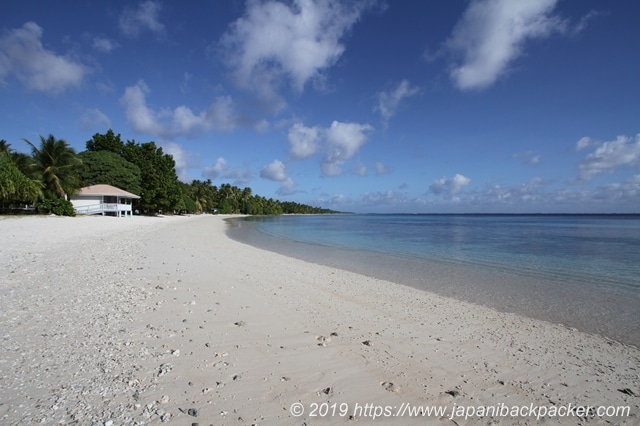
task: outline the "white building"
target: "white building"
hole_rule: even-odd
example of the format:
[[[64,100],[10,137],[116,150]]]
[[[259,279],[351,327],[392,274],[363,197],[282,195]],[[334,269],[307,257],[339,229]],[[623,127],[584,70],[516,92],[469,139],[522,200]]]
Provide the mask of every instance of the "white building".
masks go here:
[[[79,193],[69,198],[74,207],[76,214],[92,214],[113,215],[120,217],[132,216],[132,200],[141,198],[136,195],[110,185],[102,184],[98,185],[93,185],[81,188]]]

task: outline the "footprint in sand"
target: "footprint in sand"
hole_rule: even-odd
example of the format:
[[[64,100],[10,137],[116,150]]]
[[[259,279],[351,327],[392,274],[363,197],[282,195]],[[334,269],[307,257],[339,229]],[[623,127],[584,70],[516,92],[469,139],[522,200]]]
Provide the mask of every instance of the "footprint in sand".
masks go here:
[[[393,382],[381,382],[381,386],[386,390],[390,392],[399,392],[400,388],[392,383]]]
[[[319,341],[318,346],[327,346],[327,342],[328,344],[331,340],[331,338],[326,336],[321,335],[316,337],[316,340]]]

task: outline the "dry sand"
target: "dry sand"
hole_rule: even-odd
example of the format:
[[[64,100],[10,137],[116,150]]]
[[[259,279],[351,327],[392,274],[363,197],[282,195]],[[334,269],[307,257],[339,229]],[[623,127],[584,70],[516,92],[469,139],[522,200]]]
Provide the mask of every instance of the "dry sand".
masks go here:
[[[0,218],[0,425],[43,424],[115,425],[126,424],[234,425],[371,424],[588,424],[640,424],[640,350],[557,325],[503,313],[391,283],[282,256],[233,241],[224,235],[226,225],[221,216],[155,218],[61,217]],[[478,412],[484,408],[505,411],[519,406],[560,410],[569,416],[517,416]],[[597,407],[629,407],[628,416],[598,415]],[[412,416],[404,409],[444,408],[444,415]],[[594,407],[584,414],[573,407]],[[298,418],[291,413],[301,408],[305,411]],[[473,415],[465,420],[462,410]]]

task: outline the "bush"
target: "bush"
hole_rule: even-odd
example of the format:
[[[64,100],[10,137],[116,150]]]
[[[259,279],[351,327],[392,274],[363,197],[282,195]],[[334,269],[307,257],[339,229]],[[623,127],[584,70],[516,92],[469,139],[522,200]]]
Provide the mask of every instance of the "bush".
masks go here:
[[[75,216],[75,211],[71,202],[63,199],[47,199],[37,204],[38,211],[49,214],[53,214],[61,216]]]

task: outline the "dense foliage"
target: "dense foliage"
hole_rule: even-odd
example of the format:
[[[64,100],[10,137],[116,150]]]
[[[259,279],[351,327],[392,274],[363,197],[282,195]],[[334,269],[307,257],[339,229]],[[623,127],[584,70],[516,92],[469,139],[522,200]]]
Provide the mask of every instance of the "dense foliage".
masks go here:
[[[70,201],[59,198],[54,199],[45,199],[37,203],[37,210],[42,213],[53,214],[61,216],[75,216],[75,211],[73,205]]]
[[[141,172],[139,167],[113,152],[105,151],[85,151],[78,154],[78,158],[83,162],[79,172],[83,187],[107,182],[111,185],[132,193],[137,194],[141,193]]]
[[[319,214],[336,213],[338,212],[293,202],[284,202],[252,194],[251,188],[247,187],[243,189],[229,184],[222,184],[219,188],[210,181],[193,180],[186,188],[191,198],[195,201],[198,211],[211,212],[218,212],[224,214],[231,214],[236,213],[254,215],[304,214]]]
[[[283,202],[253,194],[250,187],[241,188],[227,184],[216,186],[210,181],[193,180],[190,184],[178,181],[173,156],[166,154],[154,142],[138,143],[133,140],[123,142],[120,135],[109,130],[104,134],[95,134],[86,144],[86,151],[77,154],[64,140],[58,140],[52,134],[47,138],[42,137],[39,146],[25,140],[31,148],[31,156],[13,152],[4,140],[0,141],[0,201],[1,205],[35,204],[40,211],[73,216],[73,208],[67,197],[76,193],[81,187],[93,184],[109,184],[140,196],[136,202],[135,209],[152,214],[157,212],[247,214],[256,215],[337,213],[333,211],[292,202]]]
[[[0,152],[0,200],[2,200],[2,207],[11,207],[15,205],[27,204],[35,202],[39,197],[41,193],[40,186],[37,182],[24,175],[19,168],[12,160],[8,151],[6,152]]]
[[[143,211],[154,212],[160,211],[169,212],[176,210],[182,210],[182,192],[175,169],[175,163],[172,156],[164,153],[161,147],[157,147],[154,142],[139,144],[134,141],[128,141],[123,150],[123,158],[139,167],[142,177],[139,204]]]

